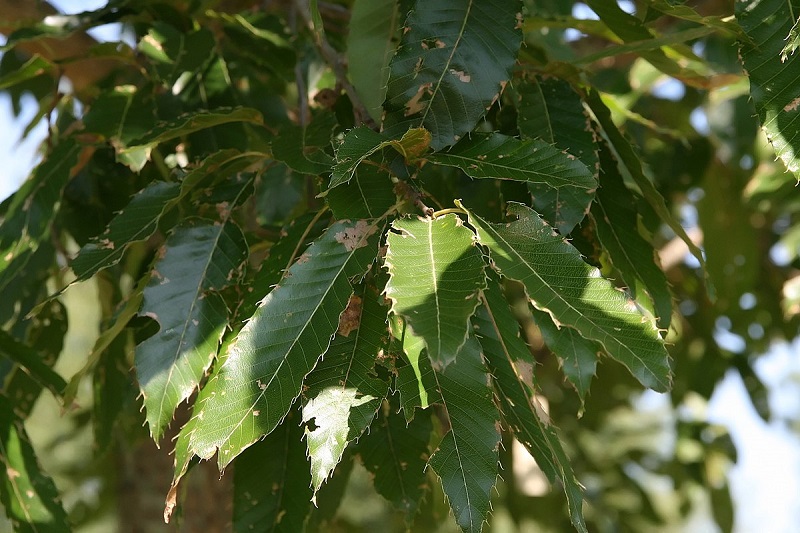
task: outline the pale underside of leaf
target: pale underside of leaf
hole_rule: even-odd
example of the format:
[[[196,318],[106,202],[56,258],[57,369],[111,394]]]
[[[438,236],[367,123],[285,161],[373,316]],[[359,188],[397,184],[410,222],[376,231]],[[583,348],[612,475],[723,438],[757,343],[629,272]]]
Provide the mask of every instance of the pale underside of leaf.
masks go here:
[[[468,320],[477,305],[477,293],[485,284],[484,263],[474,244],[474,235],[455,214],[450,214],[434,219],[404,219],[395,221],[391,227],[398,233],[390,232],[387,237],[388,248],[385,263],[389,270],[390,278],[385,292],[392,301],[392,311],[404,317],[415,334],[424,339],[432,362],[436,365],[449,365],[465,341],[468,330]]]

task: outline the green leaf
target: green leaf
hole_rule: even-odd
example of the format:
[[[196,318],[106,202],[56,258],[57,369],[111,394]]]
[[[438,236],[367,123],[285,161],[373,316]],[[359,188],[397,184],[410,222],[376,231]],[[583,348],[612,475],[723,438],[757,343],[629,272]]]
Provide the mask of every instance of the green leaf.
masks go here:
[[[541,140],[522,140],[497,133],[487,134],[473,133],[448,150],[430,155],[428,158],[432,163],[460,168],[470,177],[477,178],[503,179],[540,184],[551,188],[574,187],[592,191],[598,186],[592,172],[581,162]]]
[[[637,43],[643,41],[653,40],[654,36],[650,29],[638,18],[626,12],[615,2],[609,2],[598,0],[587,0],[586,2],[589,6],[609,28],[625,43]],[[669,56],[662,49],[647,50],[646,46],[634,48],[640,51],[640,56],[646,60],[659,70],[684,82],[703,88],[707,87],[707,81],[699,74],[688,68],[684,67],[677,61]]]
[[[404,316],[414,333],[423,338],[434,366],[445,366],[451,363],[467,338],[469,319],[477,305],[477,292],[485,286],[484,262],[474,243],[474,234],[464,226],[459,217],[452,213],[435,219],[398,219],[391,224],[394,231],[387,235],[387,251],[385,260],[390,276],[385,293],[392,301],[392,312]]]
[[[55,65],[48,60],[38,55],[34,55],[19,68],[12,72],[0,77],[0,90],[5,90],[15,85],[29,80],[43,74],[49,74],[55,69]]]
[[[666,15],[676,18],[692,22],[724,32],[732,36],[746,38],[742,28],[728,17],[716,16],[701,16],[695,9],[684,3],[674,3],[668,0],[647,0],[647,4],[652,8]]]
[[[51,230],[51,225],[55,218],[61,202],[62,192],[71,176],[73,167],[77,164],[81,147],[74,139],[68,138],[56,146],[43,162],[35,169],[32,175],[13,196],[0,226],[0,292],[2,292],[21,275],[24,275],[26,266],[32,255],[38,248],[41,242],[49,237]]]
[[[210,186],[216,179],[232,175],[246,168],[265,156],[257,152],[241,152],[232,149],[219,151],[210,155],[187,173],[180,184],[168,182],[154,182],[133,196],[127,206],[120,211],[101,234],[82,247],[71,266],[77,278],[75,282],[87,279],[103,269],[117,264],[130,244],[146,241],[153,235],[165,214],[182,200],[202,187]]]
[[[596,343],[586,339],[571,327],[558,327],[550,315],[545,312],[534,309],[533,314],[544,341],[548,347],[559,359],[563,373],[576,390],[583,404],[596,372],[597,360],[604,350]]]
[[[380,217],[396,204],[396,196],[391,180],[391,174],[384,168],[372,165],[361,165],[355,172],[354,176],[349,183],[329,190],[326,196],[327,202],[336,219],[374,219]]]
[[[253,531],[294,533],[303,530],[303,524],[311,509],[312,490],[308,462],[301,441],[303,435],[298,412],[292,410],[275,430],[262,441],[245,450],[235,461],[233,491],[233,532],[238,533],[249,533]]]
[[[385,401],[369,431],[359,439],[356,449],[360,455],[367,470],[372,473],[375,489],[397,509],[403,512],[406,525],[410,527],[426,493],[426,479],[425,468],[429,452],[428,447],[432,426],[430,416],[420,415],[407,422],[397,411],[399,404],[397,397],[393,396]]]
[[[19,341],[3,330],[0,330],[0,354],[1,354],[22,367],[30,377],[34,379],[40,386],[49,390],[56,398],[60,398],[66,388],[66,384],[65,380],[43,361],[42,355],[25,344]]]
[[[609,110],[596,91],[590,91],[587,101],[604,134],[615,154],[621,171],[627,172],[642,192],[643,197],[664,222],[685,242],[690,252],[699,262],[704,272],[706,289],[710,297],[714,298],[714,289],[710,279],[703,254],[699,248],[691,239],[681,225],[669,210],[663,197],[643,171],[642,163],[631,145],[614,123]]]
[[[259,304],[275,285],[279,283],[302,249],[311,241],[320,236],[325,229],[327,222],[322,219],[322,212],[304,214],[295,218],[282,229],[280,239],[270,247],[268,255],[246,290],[240,306],[236,314],[243,319],[251,317],[255,312]]]
[[[377,254],[378,228],[363,221],[353,222],[345,221],[334,224],[301,255],[278,286],[270,292],[219,362],[204,390],[207,394],[197,415],[198,423],[191,437],[191,448],[199,457],[210,458],[219,449],[218,462],[221,468],[263,435],[269,434],[284,417],[301,391],[302,381],[327,349],[338,326],[338,316],[343,311],[352,292],[350,279],[362,277]]]
[[[84,245],[70,265],[76,276],[76,282],[88,279],[99,271],[119,262],[128,246],[135,242],[141,242],[151,237],[156,230],[161,217],[168,207],[181,196],[179,183],[154,182],[133,196],[127,206],[114,217],[101,235]]]
[[[131,140],[126,147],[118,151],[118,160],[130,166],[135,171],[141,170],[149,156],[151,149],[158,144],[202,130],[223,124],[235,122],[247,122],[257,124],[263,124],[263,119],[261,113],[254,109],[242,107],[234,108],[219,108],[212,111],[202,110],[184,114],[174,120],[159,123],[152,129],[140,137]]]
[[[658,326],[665,330],[669,328],[672,312],[672,299],[665,274],[656,263],[656,252],[651,243],[644,239],[638,231],[638,216],[634,197],[625,185],[616,168],[615,162],[606,149],[600,154],[603,159],[600,190],[592,207],[592,214],[600,241],[609,255],[612,263],[619,271],[630,292],[635,299],[640,299],[643,295],[649,297],[654,302]]]
[[[210,61],[214,55],[215,41],[214,36],[209,29],[204,28],[194,31],[181,31],[173,26],[160,21],[154,21],[147,34],[138,43],[137,50],[151,59],[150,65],[154,67],[158,77],[164,81],[170,87],[174,94],[179,94],[188,81]]]
[[[352,295],[344,312],[340,315],[338,333],[320,363],[304,380],[302,418],[307,427],[305,433],[309,456],[311,461],[312,486],[315,493],[333,471],[349,443],[359,438],[370,424],[388,391],[388,384],[374,376],[374,365],[377,357],[386,343],[388,335],[387,318],[387,309],[381,305],[377,292],[367,288],[362,295]]]
[[[509,214],[518,219],[508,224],[491,224],[469,211],[469,223],[478,230],[479,241],[489,249],[492,261],[503,276],[520,281],[525,285],[529,296],[537,308],[550,314],[557,325],[573,327],[586,338],[598,342],[612,358],[625,365],[643,385],[658,391],[666,391],[670,388],[671,376],[667,354],[654,323],[640,313],[635,303],[600,275],[599,271],[584,262],[579,251],[559,236],[529,208],[521,204],[508,203]]]
[[[388,65],[397,45],[396,38],[401,15],[396,0],[357,0],[353,3],[350,18],[346,55],[349,77],[358,94],[373,120],[380,122],[389,74]]]
[[[762,126],[770,142],[788,170],[800,181],[800,92],[800,79],[797,75],[800,65],[800,55],[786,53],[798,41],[796,25],[800,11],[800,3],[796,0],[755,0],[748,2],[737,2],[735,8],[737,20],[753,43],[740,43],[741,58],[750,81],[750,93]]]
[[[404,133],[401,139],[388,139],[384,134],[376,132],[364,125],[349,131],[336,152],[336,162],[329,185],[329,189],[348,182],[354,177],[357,168],[371,156],[387,147],[392,147],[409,161],[416,159],[428,149],[430,142],[430,135],[426,130],[418,128],[409,130]]]
[[[4,475],[0,477],[0,499],[5,509],[6,514],[18,533],[59,533],[71,531],[66,513],[58,500],[58,492],[51,478],[42,471],[39,465],[22,421],[14,415],[12,402],[5,396],[0,393],[0,463],[4,470]]]
[[[315,117],[308,126],[304,128],[292,125],[284,127],[272,142],[273,157],[283,162],[293,170],[304,174],[315,175],[330,173],[334,164],[333,158],[325,152],[325,148],[330,148],[332,132],[336,124],[335,116],[331,113],[324,113]]]
[[[526,344],[520,337],[518,324],[496,280],[492,279],[481,297],[482,303],[473,320],[478,338],[483,348],[487,364],[493,378],[492,382],[501,406],[503,418],[530,452],[551,483],[560,480],[568,502],[572,523],[579,532],[587,533],[582,511],[583,491],[575,477],[568,458],[553,427],[542,421],[537,413],[541,411],[536,401],[532,383],[534,361]]]
[[[785,63],[789,56],[793,55],[798,48],[800,48],[800,17],[794,23],[786,40],[787,43],[781,51],[781,61]]]
[[[469,336],[454,362],[441,371],[436,371],[436,377],[442,396],[442,400],[450,425],[450,430],[443,438],[429,462],[439,477],[457,523],[463,531],[479,533],[489,514],[491,493],[496,481],[498,470],[500,436],[499,431],[499,414],[492,400],[492,392],[488,385],[488,372],[482,360],[480,345],[474,336]]]
[[[121,306],[113,323],[99,335],[83,367],[71,377],[64,394],[64,405],[71,405],[77,395],[79,387],[84,377],[96,367],[104,352],[111,344],[125,329],[132,318],[136,316],[142,302],[143,294],[143,289],[149,280],[149,275],[145,275],[131,292]]]
[[[390,319],[390,326],[392,333],[392,340],[390,348],[395,356],[395,369],[397,374],[395,385],[396,389],[400,394],[402,407],[407,421],[411,421],[414,417],[414,412],[417,407],[425,409],[438,398],[432,365],[425,352],[425,343],[422,338],[414,334],[403,319],[397,315],[391,314]],[[405,354],[404,359],[399,353]]]
[[[353,177],[358,166],[371,155],[389,145],[389,141],[382,134],[363,125],[347,132],[342,143],[336,151],[336,164],[333,170],[329,188],[333,188],[341,184],[349,182]]]
[[[111,140],[120,148],[133,139],[144,135],[155,126],[155,103],[145,96],[132,85],[117,86],[113,91],[101,93],[83,117],[85,131],[102,135]]]
[[[449,0],[429,0],[417,3],[407,18],[400,47],[391,62],[385,107],[387,112],[383,128],[393,137],[409,128],[424,127],[432,134],[431,147],[437,150],[453,144],[474,128],[498,94],[503,83],[508,80],[522,40],[521,23],[521,2],[501,0],[478,1],[464,0],[455,3]]]
[[[584,110],[581,98],[567,82],[554,78],[534,78],[518,87],[518,126],[522,137],[538,138],[578,158],[596,178],[598,163],[597,149],[590,121]],[[533,197],[533,207],[564,235],[569,234],[585,216],[594,197],[597,185],[595,178],[592,188],[571,185],[555,188],[531,182],[529,188]]]
[[[153,438],[158,441],[178,404],[193,393],[216,354],[228,317],[227,307],[221,297],[212,291],[220,291],[240,277],[242,265],[248,254],[242,233],[232,222],[218,223],[200,219],[190,219],[171,234],[159,253],[159,259],[155,264],[150,282],[144,290],[143,304],[140,313],[156,320],[160,326],[159,333],[140,344],[136,350],[135,365],[144,400],[148,423]]]
[[[43,365],[49,368],[53,367],[62,351],[68,327],[68,320],[66,308],[57,300],[52,300],[44,306],[42,310],[32,318],[25,349],[30,349],[36,352],[36,365]],[[14,411],[19,417],[24,419],[29,416],[43,388],[42,379],[26,369],[20,364],[11,370],[5,380],[3,389],[7,397],[14,400]],[[63,395],[66,384],[60,376],[56,374],[53,378],[53,383],[58,391],[58,396]],[[64,405],[70,405],[62,401]]]
[[[124,413],[134,405],[139,408],[137,400],[138,389],[132,376],[128,355],[132,349],[132,331],[128,330],[124,334],[117,336],[103,353],[93,373],[92,421],[96,450],[101,453],[107,451],[114,443],[115,429],[125,417]]]

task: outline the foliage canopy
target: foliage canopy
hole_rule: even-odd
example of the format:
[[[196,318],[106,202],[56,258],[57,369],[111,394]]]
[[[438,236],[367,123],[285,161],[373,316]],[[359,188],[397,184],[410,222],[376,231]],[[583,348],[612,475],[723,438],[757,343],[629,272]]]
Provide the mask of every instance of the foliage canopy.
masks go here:
[[[53,481],[39,465],[23,424],[44,388],[67,409],[87,409],[98,456],[118,454],[141,437],[136,424],[145,423],[154,442],[174,447],[175,473],[164,489],[167,521],[181,504],[181,487],[199,461],[215,459],[221,472],[232,466],[233,531],[298,531],[332,523],[356,462],[367,468],[374,490],[392,505],[397,528],[432,528],[450,513],[461,531],[481,532],[494,505],[515,520],[609,530],[674,520],[631,473],[629,466],[672,476],[684,512],[693,486],[708,491],[717,523],[729,530],[732,511],[720,464],[734,457],[725,434],[714,436],[705,420],[674,419],[674,431],[702,452],[658,454],[645,443],[614,446],[614,413],[631,408],[630,397],[644,387],[669,394],[674,406],[709,394],[728,368],[741,372],[760,408],[765,394],[744,353],[763,351],[771,339],[795,337],[800,304],[797,279],[800,205],[793,188],[800,175],[800,86],[796,0],[736,2],[736,13],[720,12],[718,4],[639,0],[632,15],[613,2],[589,0],[598,20],[576,19],[571,2],[507,0],[387,0],[248,2],[116,0],[95,11],[10,24],[0,70],[0,87],[18,106],[31,93],[50,127],[41,162],[15,194],[0,204],[0,354],[0,455],[9,474],[0,484],[0,500],[17,531],[67,531],[78,518],[64,510]],[[54,368],[69,329],[63,296],[94,284],[103,321],[91,353],[66,381]],[[524,448],[557,491],[538,500],[521,493],[511,472]],[[125,40],[87,44],[78,55],[58,52],[90,28],[123,22]],[[736,350],[715,337],[715,327],[739,338],[746,347]],[[784,262],[762,253],[777,243],[790,253]],[[543,512],[534,500],[562,504],[564,513]],[[87,380],[95,395],[87,406],[77,400]]]

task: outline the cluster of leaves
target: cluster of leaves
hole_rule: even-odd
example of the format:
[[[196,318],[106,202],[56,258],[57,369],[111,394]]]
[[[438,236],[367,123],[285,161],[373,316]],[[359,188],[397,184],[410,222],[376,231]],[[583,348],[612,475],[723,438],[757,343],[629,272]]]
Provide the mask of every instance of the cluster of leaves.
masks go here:
[[[56,27],[42,23],[9,36],[0,86],[16,97],[30,90],[56,111],[44,160],[16,194],[3,203],[0,231],[0,322],[10,327],[0,338],[0,350],[13,365],[1,368],[4,384],[0,402],[0,454],[9,473],[0,490],[7,514],[20,530],[33,523],[68,528],[52,482],[39,469],[21,423],[44,387],[70,406],[83,379],[93,379],[96,443],[106,450],[140,394],[150,435],[160,443],[176,418],[186,419],[175,439],[175,472],[164,517],[178,506],[179,484],[199,458],[234,466],[233,530],[302,530],[338,504],[353,455],[372,473],[374,488],[401,512],[407,528],[422,518],[436,476],[460,529],[479,532],[487,519],[501,459],[501,440],[513,436],[527,448],[549,480],[562,486],[573,526],[584,532],[583,492],[558,433],[544,411],[526,323],[534,327],[583,405],[602,358],[620,363],[642,386],[665,393],[673,375],[663,338],[677,315],[665,273],[657,262],[654,245],[660,226],[668,226],[695,256],[711,295],[714,266],[687,235],[619,125],[619,103],[581,66],[624,53],[636,53],[653,67],[692,86],[712,83],[705,64],[682,42],[720,33],[739,37],[757,111],[778,154],[799,177],[796,58],[782,31],[764,31],[763,19],[785,20],[783,2],[757,1],[739,13],[741,25],[657,0],[646,2],[650,19],[674,18],[692,28],[664,36],[611,2],[590,1],[602,27],[567,20],[567,24],[611,36],[617,46],[573,61],[558,60],[563,47],[538,30],[565,23],[558,11],[507,0],[355,0],[350,8],[299,2],[235,14],[197,6],[179,10],[151,0],[121,0]],[[14,47],[118,20],[131,25],[136,44],[97,43],[86,57],[120,63],[116,76],[96,86],[96,94],[53,97],[53,76],[66,64],[88,58],[18,60]],[[67,383],[51,369],[67,327],[60,291],[94,278],[99,285],[105,323],[84,368]],[[336,26],[343,12],[350,16],[346,38]]]

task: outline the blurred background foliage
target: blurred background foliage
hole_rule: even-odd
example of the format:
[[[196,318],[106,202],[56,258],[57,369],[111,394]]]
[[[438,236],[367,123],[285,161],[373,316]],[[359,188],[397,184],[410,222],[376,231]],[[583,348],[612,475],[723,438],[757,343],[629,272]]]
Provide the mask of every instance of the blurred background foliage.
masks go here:
[[[692,238],[703,248],[717,297],[712,302],[704,288],[698,263],[645,202],[637,206],[639,228],[651,233],[678,307],[667,337],[676,380],[669,394],[645,393],[621,365],[601,364],[584,404],[566,382],[536,328],[528,328],[528,341],[538,364],[534,373],[552,421],[559,427],[577,476],[586,489],[586,517],[592,531],[732,531],[736,513],[727,477],[738,456],[727,428],[709,421],[707,405],[717,385],[730,373],[739,374],[757,414],[770,421],[775,405],[755,368],[758,358],[797,336],[800,311],[800,201],[795,182],[762,133],[739,52],[732,1],[700,0],[690,3],[696,18],[678,16],[678,3],[662,0],[618,3],[652,30],[651,39],[621,39],[607,19],[599,20],[591,9],[605,2],[525,1],[525,40],[516,76],[556,74],[565,77],[581,68],[612,112],[612,119],[632,139],[645,170]],[[39,112],[28,127],[49,119],[53,135],[69,129],[96,91],[112,82],[105,65],[117,69],[115,85],[136,84],[125,133],[130,139],[151,127],[156,116],[165,120],[195,108],[243,105],[259,110],[274,131],[302,119],[310,110],[297,105],[299,92],[312,96],[298,100],[317,111],[328,109],[345,125],[352,112],[345,98],[326,100],[336,81],[287,1],[134,0],[111,2],[102,9],[63,20],[64,26],[33,25],[28,36],[13,33],[14,25],[1,21],[2,31],[23,43],[2,54],[0,80],[8,81],[25,66],[31,49],[49,32],[62,36],[109,24],[122,24],[122,43],[91,43],[88,61],[66,61],[60,86],[50,70],[1,87],[18,113],[35,98]],[[164,495],[171,479],[172,459],[149,440],[127,355],[130,339],[124,337],[97,361],[102,371],[82,381],[74,406],[62,415],[54,399],[31,386],[9,360],[0,358],[0,371],[6,391],[31,391],[37,399],[21,415],[43,467],[52,476],[76,531],[225,531],[229,526],[231,471],[219,480],[215,467],[202,464],[190,478],[179,524],[166,526],[161,519]],[[84,283],[47,307],[48,320],[19,321],[42,296],[64,286],[63,271],[45,270],[27,286],[5,286],[0,306],[0,318],[14,336],[39,343],[56,371],[67,380],[82,368],[101,323],[109,318],[120,297],[103,290],[103,277]],[[154,164],[138,174],[116,161],[111,147],[93,154],[93,164],[69,183],[57,224],[68,228],[75,241],[61,244],[74,253],[148,180],[147,172],[165,172],[193,156],[178,145],[172,153],[154,154]],[[571,528],[561,492],[550,487],[522,447],[507,438],[502,449],[503,469],[490,524],[492,531],[567,531]],[[402,519],[375,493],[365,468],[348,456],[338,468],[353,470],[340,506],[320,496],[315,521],[325,531],[402,531]],[[315,201],[293,171],[277,164],[258,188],[251,231],[262,234]],[[191,149],[236,147],[253,132],[237,122],[191,134]],[[351,2],[318,2],[327,37],[334,48],[345,50]],[[83,119],[88,131],[101,135],[117,120],[114,101],[94,101]],[[432,493],[426,501],[430,523],[416,524],[419,531],[454,531],[442,493]],[[573,243],[608,276],[614,274],[587,227],[573,233]],[[487,115],[487,130],[512,123],[514,82]],[[486,182],[474,181],[462,195],[498,194]],[[281,42],[260,38],[259,30],[282,33],[285,26],[296,30]],[[41,247],[29,265],[46,264],[54,248]],[[131,251],[129,264],[141,263],[146,246]],[[142,318],[130,336],[144,336],[148,321]],[[58,340],[47,328],[67,329],[62,348]],[[50,44],[50,59],[64,59],[58,46]],[[781,415],[797,430],[797,412]],[[8,1],[0,3],[0,19],[9,18]],[[92,71],[87,76],[71,75],[72,68]],[[25,16],[12,22],[24,27]],[[268,140],[248,138],[250,145]]]

